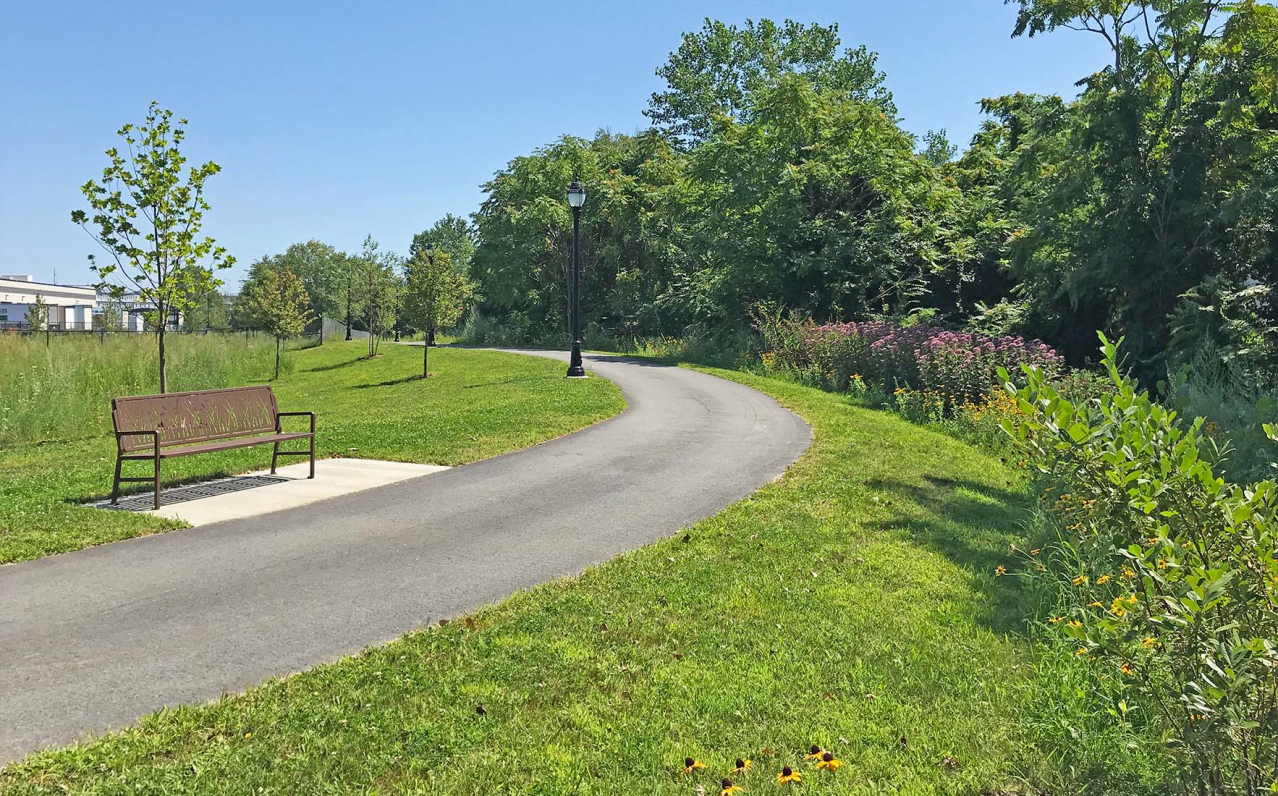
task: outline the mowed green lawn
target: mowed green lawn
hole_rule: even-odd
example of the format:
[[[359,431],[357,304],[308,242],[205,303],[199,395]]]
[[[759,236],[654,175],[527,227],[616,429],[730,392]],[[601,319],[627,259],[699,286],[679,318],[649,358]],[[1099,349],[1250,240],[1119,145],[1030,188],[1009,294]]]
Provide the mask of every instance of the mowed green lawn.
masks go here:
[[[367,343],[334,342],[295,352],[294,372],[273,383],[282,410],[314,410],[318,415],[318,456],[357,457],[456,465],[531,445],[572,431],[612,415],[625,407],[619,389],[605,380],[570,381],[563,378],[565,365],[548,359],[493,352],[444,348],[431,350],[431,377],[420,381],[422,348],[382,344],[380,357],[367,361]],[[0,563],[19,561],[183,526],[180,522],[146,515],[87,508],[81,503],[109,496],[115,458],[114,437],[100,435],[86,439],[7,447],[0,451]],[[271,446],[166,460],[161,467],[165,485],[270,467]],[[150,464],[126,462],[126,475],[148,476]],[[305,419],[285,419],[303,430]],[[109,418],[109,403],[104,402],[101,415]]]
[[[573,577],[518,594],[495,607],[216,702],[152,714],[136,727],[80,746],[38,754],[0,771],[0,790],[10,794],[103,793],[716,794],[725,775],[750,794],[780,793],[774,777],[787,764],[803,774],[794,792],[864,794],[1031,793],[1054,777],[1020,722],[1029,667],[1013,629],[1021,613],[1010,579],[995,579],[1028,498],[999,460],[940,434],[812,389],[737,373],[713,371],[771,393],[815,426],[815,444],[784,478],[682,533]],[[801,755],[814,743],[832,750],[844,765],[834,773],[816,771]],[[754,761],[744,775],[727,774],[737,757]],[[684,775],[685,756],[707,766]]]

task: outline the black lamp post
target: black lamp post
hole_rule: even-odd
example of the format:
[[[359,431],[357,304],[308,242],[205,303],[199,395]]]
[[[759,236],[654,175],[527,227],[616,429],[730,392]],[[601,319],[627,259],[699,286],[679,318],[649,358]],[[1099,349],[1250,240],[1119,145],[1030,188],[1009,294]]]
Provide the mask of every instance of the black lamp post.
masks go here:
[[[435,247],[433,243],[426,242],[423,248],[432,270],[434,266],[434,257]],[[435,346],[435,331],[433,326],[425,330],[424,346]]]
[[[579,225],[581,209],[585,202],[586,192],[578,179],[574,178],[567,190],[567,197],[573,216],[572,270],[573,274],[571,316],[572,332],[572,344],[570,364],[567,374],[567,378],[585,378],[586,374],[582,362],[580,332],[580,289],[579,256]]]

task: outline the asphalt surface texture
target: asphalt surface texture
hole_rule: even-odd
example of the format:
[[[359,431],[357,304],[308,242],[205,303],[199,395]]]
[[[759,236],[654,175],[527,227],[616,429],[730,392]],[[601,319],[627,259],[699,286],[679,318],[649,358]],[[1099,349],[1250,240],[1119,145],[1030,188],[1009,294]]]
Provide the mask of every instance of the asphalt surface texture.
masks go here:
[[[778,477],[810,445],[811,431],[801,419],[756,390],[692,370],[612,356],[587,356],[586,368],[620,386],[630,406],[615,418],[534,447],[418,478],[273,513],[163,533],[0,567],[0,763],[127,725],[160,707],[202,702],[386,642],[414,629],[476,609],[521,589],[570,574],[668,535],[731,504]]]

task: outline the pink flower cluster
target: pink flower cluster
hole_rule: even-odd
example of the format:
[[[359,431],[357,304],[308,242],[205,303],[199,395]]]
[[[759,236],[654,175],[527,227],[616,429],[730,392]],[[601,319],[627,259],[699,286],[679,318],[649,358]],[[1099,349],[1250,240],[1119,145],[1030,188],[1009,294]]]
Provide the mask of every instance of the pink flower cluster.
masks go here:
[[[1030,364],[1054,373],[1063,369],[1063,357],[1040,340],[1029,340],[1017,336],[991,337],[924,326],[903,327],[886,321],[817,325],[810,322],[789,322],[769,336],[776,364],[802,374],[817,376],[826,386],[843,390],[855,374],[867,384],[887,389],[902,388],[935,392],[949,406],[982,398],[997,382],[997,369],[1018,370],[1021,364]]]

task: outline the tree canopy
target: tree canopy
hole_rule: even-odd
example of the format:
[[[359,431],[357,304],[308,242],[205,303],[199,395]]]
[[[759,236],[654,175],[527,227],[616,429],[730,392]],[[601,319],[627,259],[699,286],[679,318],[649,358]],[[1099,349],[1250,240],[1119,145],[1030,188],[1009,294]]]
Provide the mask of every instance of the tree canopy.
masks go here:
[[[571,218],[563,192],[575,175],[588,187],[582,216],[583,318],[588,338],[736,334],[763,305],[809,314],[819,321],[915,317],[994,334],[1015,332],[1048,339],[1077,364],[1093,354],[1095,330],[1124,336],[1141,374],[1159,376],[1206,344],[1258,371],[1278,365],[1278,303],[1271,294],[1278,281],[1278,8],[1257,2],[1058,0],[1009,0],[1021,8],[1012,34],[1030,36],[1065,27],[1105,38],[1112,56],[1081,80],[1077,99],[1019,93],[982,100],[987,119],[961,153],[940,130],[917,138],[902,128],[872,52],[842,48],[836,27],[763,20],[738,27],[710,20],[684,40],[658,72],[668,83],[646,110],[654,128],[630,136],[601,132],[591,139],[566,137],[513,160],[483,187],[487,196],[472,222],[478,242],[469,272],[480,288],[479,312],[512,340],[560,341],[566,335]]]

